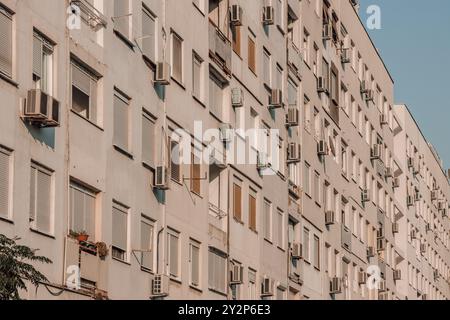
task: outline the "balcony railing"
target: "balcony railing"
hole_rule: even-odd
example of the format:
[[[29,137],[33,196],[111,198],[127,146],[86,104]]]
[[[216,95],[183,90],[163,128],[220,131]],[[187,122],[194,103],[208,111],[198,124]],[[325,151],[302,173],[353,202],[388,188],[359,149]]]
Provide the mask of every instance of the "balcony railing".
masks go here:
[[[210,56],[213,61],[220,66],[227,75],[231,75],[231,64],[232,50],[231,43],[227,36],[210,20],[209,23],[209,48]]]
[[[102,28],[107,28],[107,20],[105,16],[89,2],[85,0],[71,0],[71,6],[77,6],[80,10],[81,19],[96,31]]]
[[[209,209],[210,213],[211,213],[219,219],[221,219],[227,216],[228,214],[217,206],[215,204],[209,203]]]

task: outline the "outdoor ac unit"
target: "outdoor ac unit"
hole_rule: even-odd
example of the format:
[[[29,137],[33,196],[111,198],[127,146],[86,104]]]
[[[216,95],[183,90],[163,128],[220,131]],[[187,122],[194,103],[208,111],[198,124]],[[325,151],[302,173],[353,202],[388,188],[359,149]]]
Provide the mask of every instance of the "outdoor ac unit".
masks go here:
[[[231,94],[232,106],[236,108],[241,107],[242,107],[244,103],[244,99],[243,90],[240,88],[234,88],[231,90]]]
[[[36,124],[42,127],[55,127],[59,126],[59,109],[60,105],[58,101],[52,97],[40,90],[29,90],[23,112],[23,118],[31,123]]]
[[[243,12],[242,7],[236,4],[235,4],[231,6],[230,11],[230,21],[231,25],[236,26],[241,26],[242,24],[242,20]]]
[[[393,223],[392,226],[392,230],[394,234],[399,233],[399,224],[397,223]]]
[[[299,111],[297,107],[295,106],[289,106],[288,110],[287,119],[287,125],[290,127],[294,126],[298,126],[299,122]]]
[[[380,238],[378,239],[377,240],[377,251],[384,251],[386,248],[386,239],[384,238]]]
[[[320,75],[317,79],[317,91],[320,93],[326,92],[327,93],[329,91],[328,86],[328,80],[321,76]]]
[[[269,163],[267,154],[263,152],[258,152],[257,159],[257,167],[260,171],[261,170],[268,168],[270,166]]]
[[[168,172],[167,167],[163,166],[157,166],[155,171],[154,180],[154,187],[157,189],[163,190],[167,190],[168,188]]]
[[[330,280],[330,294],[340,294],[342,291],[342,279],[337,277],[335,277]]]
[[[375,160],[376,159],[381,159],[382,153],[382,145],[380,144],[375,144],[372,149],[371,152],[371,159]]]
[[[431,191],[431,201],[434,201],[438,199],[438,192],[436,191]]]
[[[288,150],[287,161],[291,163],[300,162],[301,160],[301,148],[299,144],[297,143],[289,143],[288,148]]]
[[[318,143],[318,155],[320,156],[324,156],[328,155],[328,146],[326,141],[324,140],[320,140]]]
[[[413,196],[407,196],[407,206],[410,207],[414,205],[414,200]]]
[[[386,175],[385,173],[386,178],[390,178],[393,177],[393,172],[392,168],[388,167],[386,167]]]
[[[294,242],[291,246],[291,252],[292,258],[298,260],[302,259],[302,245],[300,243]]]
[[[368,246],[367,249],[367,257],[370,258],[375,257],[376,251],[375,253],[375,248],[372,246]]]
[[[394,178],[393,183],[393,188],[399,188],[400,186],[400,179],[398,178]]]
[[[388,123],[388,119],[386,115],[385,114],[381,114],[380,117],[380,124],[383,125],[387,125]]]
[[[222,123],[219,128],[220,136],[220,140],[224,143],[230,143],[232,139],[232,132],[231,125],[226,123]]]
[[[351,62],[351,48],[343,48],[341,52],[341,61],[343,64],[347,64]]]
[[[160,85],[169,85],[170,83],[170,79],[171,73],[169,64],[165,62],[158,62],[156,65],[155,77],[154,82]]]
[[[335,213],[334,211],[328,210],[325,214],[325,225],[330,226],[328,225],[333,225],[335,222]]]
[[[387,289],[386,280],[381,280],[380,282],[379,280],[378,291],[379,292],[386,292]]]
[[[330,23],[326,23],[328,24],[323,24],[322,36],[323,40],[331,40],[332,38],[333,29],[332,28],[332,24]]]
[[[364,94],[368,92],[369,90],[367,83],[364,79],[362,82],[361,80],[360,90],[361,94]]]
[[[271,6],[264,6],[263,11],[263,18],[262,16],[263,24],[266,25],[273,25],[274,23],[274,8]]]
[[[269,104],[271,108],[280,108],[283,106],[282,97],[282,91],[279,89],[272,89],[269,101]]]
[[[366,284],[367,282],[368,277],[367,273],[363,271],[359,271],[358,274],[358,284],[361,285]]]
[[[244,269],[242,265],[239,265],[235,264],[231,266],[230,275],[230,284],[242,284],[243,282],[243,271]]]
[[[393,279],[396,281],[401,280],[401,270],[399,269],[397,269],[393,271]]]
[[[264,277],[262,280],[261,287],[261,296],[266,297],[268,297],[273,296],[274,292],[274,280],[268,277]]]
[[[159,275],[155,275],[152,281],[152,295],[158,297],[168,296],[169,294],[169,277],[166,275],[157,274]]]
[[[424,244],[420,244],[420,252],[423,254],[427,253],[426,252],[426,245]]]
[[[365,203],[370,201],[370,199],[369,190],[366,189],[362,191],[362,196],[361,194],[362,202]]]
[[[417,239],[417,236],[415,228],[414,230],[413,228],[410,232],[410,236],[412,240]]]

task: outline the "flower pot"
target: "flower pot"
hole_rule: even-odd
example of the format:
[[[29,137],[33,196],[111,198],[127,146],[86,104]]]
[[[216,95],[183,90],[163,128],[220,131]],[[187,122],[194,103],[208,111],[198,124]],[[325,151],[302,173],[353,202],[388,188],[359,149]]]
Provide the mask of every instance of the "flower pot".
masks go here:
[[[77,236],[77,240],[80,242],[86,242],[88,240],[89,236],[90,235],[86,235],[82,234],[84,235],[79,235]]]

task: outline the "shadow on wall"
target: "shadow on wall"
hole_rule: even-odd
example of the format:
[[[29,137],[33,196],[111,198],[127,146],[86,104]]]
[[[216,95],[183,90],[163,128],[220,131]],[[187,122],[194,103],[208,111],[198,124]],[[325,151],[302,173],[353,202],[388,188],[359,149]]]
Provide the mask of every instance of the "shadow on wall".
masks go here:
[[[40,128],[32,125],[25,122],[25,126],[30,134],[34,139],[51,148],[51,149],[55,149],[55,128]]]

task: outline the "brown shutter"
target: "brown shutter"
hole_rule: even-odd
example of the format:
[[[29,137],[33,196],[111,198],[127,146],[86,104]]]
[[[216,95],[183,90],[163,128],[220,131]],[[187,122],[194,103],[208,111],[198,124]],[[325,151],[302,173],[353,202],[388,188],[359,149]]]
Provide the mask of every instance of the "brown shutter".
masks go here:
[[[239,26],[235,26],[232,30],[233,49],[236,54],[241,55],[241,27]]]
[[[191,162],[192,160],[191,167],[191,191],[197,194],[200,194],[201,190],[200,170],[201,168],[198,158],[193,154],[192,153]]]
[[[249,197],[249,225],[250,229],[256,231],[256,199],[251,194]]]
[[[241,188],[239,185],[235,184],[234,185],[234,216],[238,221],[242,221],[242,203],[241,192]]]
[[[255,73],[256,73],[256,66],[255,47],[255,43],[252,38],[248,38],[248,64],[250,69]]]
[[[9,163],[10,159],[9,155],[1,150],[0,151],[0,217],[8,217],[9,211],[9,177],[10,167]]]

